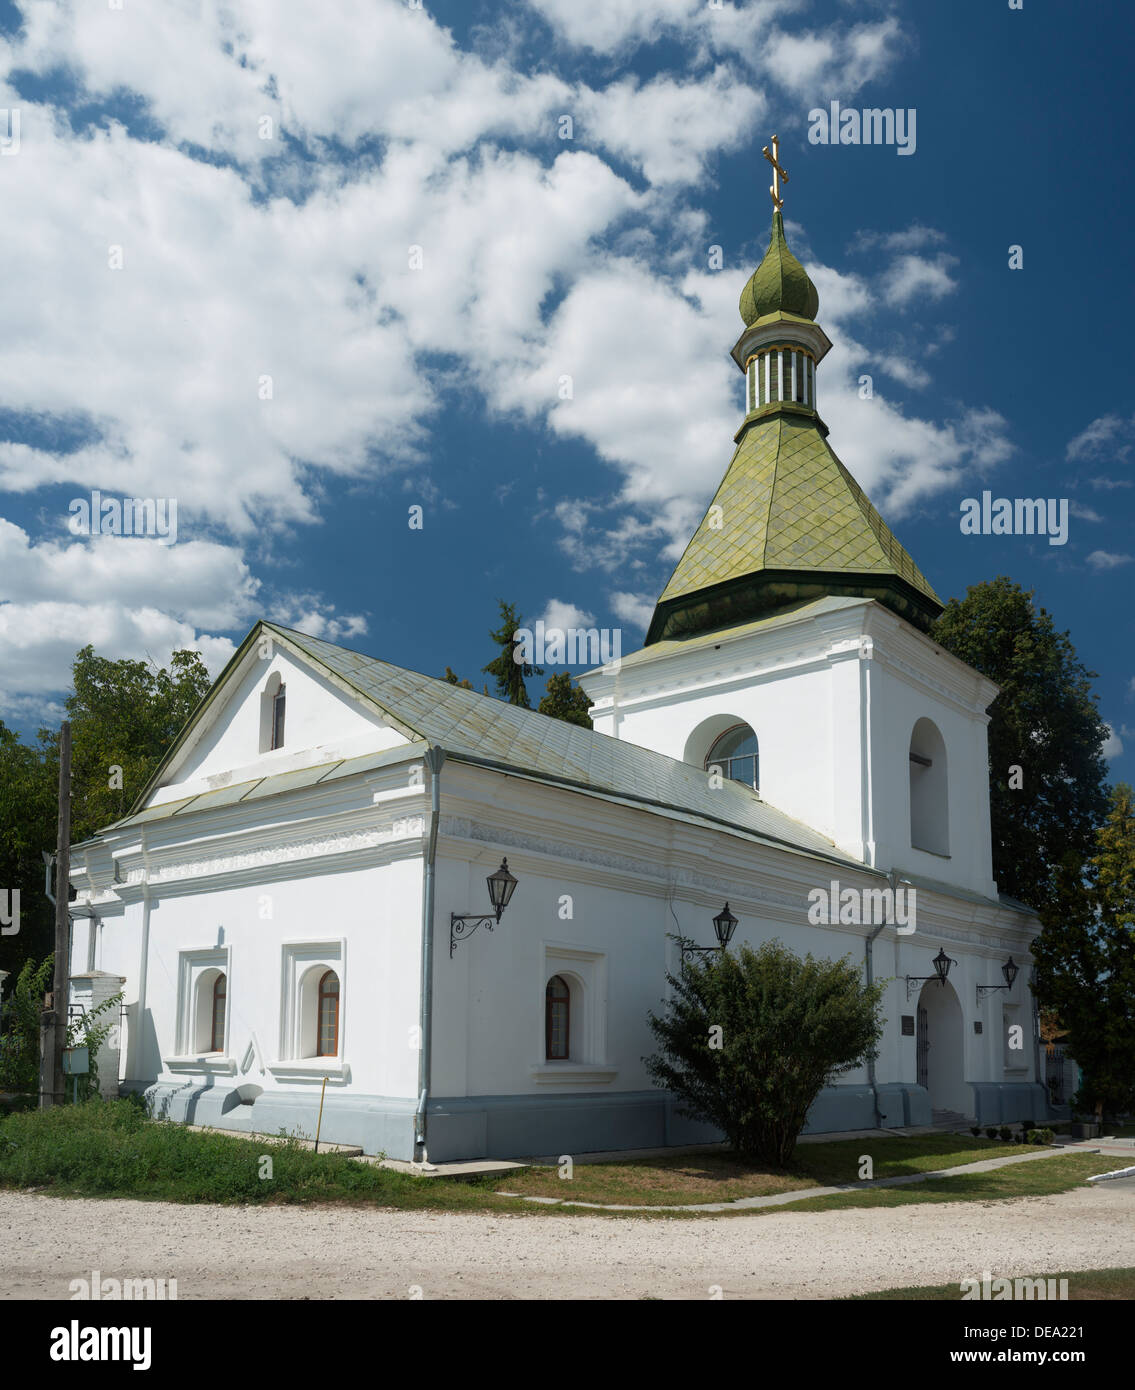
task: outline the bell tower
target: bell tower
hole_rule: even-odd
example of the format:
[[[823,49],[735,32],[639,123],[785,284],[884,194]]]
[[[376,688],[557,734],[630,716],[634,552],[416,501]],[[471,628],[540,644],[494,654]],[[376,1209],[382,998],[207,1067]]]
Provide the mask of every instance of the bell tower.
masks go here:
[[[746,379],[745,410],[730,463],[703,518],[657,601],[642,650],[582,677],[595,729],[701,767],[725,757],[752,778],[754,794],[829,837],[837,846],[874,867],[900,869],[992,896],[986,726],[996,686],[942,649],[928,635],[943,605],[924,575],[826,441],[829,432],[818,411],[817,369],[832,344],[816,320],[820,301],[814,284],[787,244],[783,227],[779,141],[765,155],[773,169],[773,217],[768,251],[740,293],[741,334],[730,355]]]

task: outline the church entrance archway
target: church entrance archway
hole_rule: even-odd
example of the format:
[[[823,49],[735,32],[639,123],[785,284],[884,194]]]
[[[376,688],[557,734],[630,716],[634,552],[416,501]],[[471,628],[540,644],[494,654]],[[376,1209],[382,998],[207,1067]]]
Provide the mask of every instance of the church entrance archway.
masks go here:
[[[932,1110],[969,1114],[971,1107],[969,1090],[964,1077],[964,1037],[962,1009],[957,995],[951,983],[940,984],[934,980],[924,983],[918,1002],[917,1053],[918,1063],[917,1082],[929,1091]]]

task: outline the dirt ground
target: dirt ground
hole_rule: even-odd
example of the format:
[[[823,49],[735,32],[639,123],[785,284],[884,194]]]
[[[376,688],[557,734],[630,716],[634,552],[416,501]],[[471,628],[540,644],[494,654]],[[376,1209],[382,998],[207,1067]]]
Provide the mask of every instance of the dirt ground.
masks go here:
[[[0,1297],[7,1299],[69,1299],[69,1283],[98,1269],[104,1278],[176,1277],[178,1299],[479,1299],[702,1299],[721,1289],[725,1298],[822,1298],[903,1285],[944,1283],[983,1275],[1014,1276],[1066,1269],[1135,1266],[1135,1192],[1126,1184],[1104,1183],[1053,1197],[691,1220],[391,1212],[302,1207],[230,1208],[116,1200],[71,1200],[0,1192]]]

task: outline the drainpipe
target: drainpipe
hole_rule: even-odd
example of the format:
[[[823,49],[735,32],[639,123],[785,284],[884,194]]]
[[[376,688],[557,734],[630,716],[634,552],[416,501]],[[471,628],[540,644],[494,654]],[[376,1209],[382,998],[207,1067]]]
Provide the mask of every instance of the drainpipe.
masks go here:
[[[868,1077],[872,1092],[876,1128],[881,1129],[886,1128],[880,1108],[878,1094],[875,1062],[874,1058],[869,1058],[867,1063],[868,1069]],[[865,965],[866,981],[869,988],[874,983],[873,965],[873,942],[883,929],[886,923],[880,923],[875,929],[865,940]]]
[[[439,825],[440,799],[440,772],[446,757],[445,749],[430,745],[423,760],[430,773],[431,800],[429,833],[423,871],[423,901],[421,971],[419,1078],[419,1098],[414,1120],[415,1161],[424,1164],[428,1162],[426,1129],[431,1067],[432,1037],[432,988],[436,849]]]
[[[140,844],[143,862],[143,918],[141,935],[135,1027],[132,1031],[126,1069],[141,1072],[141,1080],[146,1076],[144,1049],[146,1036],[145,1021],[147,1008],[148,968],[151,917],[150,858],[146,843],[146,828],[143,824],[140,828]],[[160,1048],[157,1071],[162,1070]]]
[[[874,983],[873,960],[873,943],[886,925],[896,925],[892,920],[892,924],[880,923],[865,940],[865,972],[868,988]],[[868,1059],[868,1077],[872,1092],[876,1127],[880,1129],[887,1128],[883,1123],[883,1117],[879,1105],[875,1059]],[[893,868],[887,876],[892,892],[892,919],[894,915],[895,897],[899,880],[899,871]]]

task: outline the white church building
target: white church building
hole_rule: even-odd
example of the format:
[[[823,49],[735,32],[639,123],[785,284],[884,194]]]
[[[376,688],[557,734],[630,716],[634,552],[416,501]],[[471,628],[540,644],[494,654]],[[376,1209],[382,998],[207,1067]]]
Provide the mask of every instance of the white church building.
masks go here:
[[[738,922],[730,948],[778,939],[798,953],[851,958],[885,987],[885,1030],[875,1064],[834,1078],[809,1112],[810,1132],[957,1122],[1002,1123],[1047,1116],[1029,977],[1036,916],[998,893],[991,868],[986,724],[997,688],[926,635],[941,602],[829,446],[817,406],[816,369],[831,344],[816,322],[817,291],[787,247],[778,210],[768,253],[740,297],[744,329],[732,355],[746,377],[746,410],[726,476],[660,599],[642,650],[584,676],[593,732],[263,621],[250,632],[125,818],[74,849],[73,1001],[89,1005],[122,990],[125,1022],[99,1067],[106,1091],[143,1090],[155,1115],[241,1130],[314,1134],[322,1101],[321,1137],[397,1158],[439,1161],[674,1145],[720,1137],[678,1114],[676,1100],[651,1084],[643,1059],[655,1050],[647,1013],[662,1011],[683,938],[708,947],[725,903]],[[512,890],[498,921],[487,879]]]

